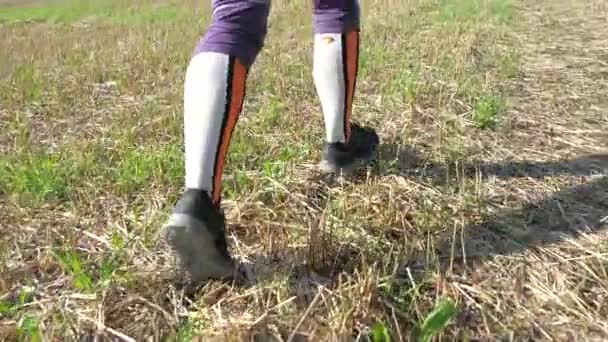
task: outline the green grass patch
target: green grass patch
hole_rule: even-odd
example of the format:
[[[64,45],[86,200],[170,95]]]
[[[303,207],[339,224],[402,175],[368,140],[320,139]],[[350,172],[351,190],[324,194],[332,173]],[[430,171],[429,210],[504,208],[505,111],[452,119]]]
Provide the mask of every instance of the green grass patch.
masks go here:
[[[18,90],[22,102],[36,101],[41,97],[42,93],[44,77],[31,61],[17,66],[12,76],[12,82]]]
[[[495,95],[485,95],[478,98],[475,102],[472,113],[472,119],[480,129],[494,128],[499,120],[500,114],[504,111],[505,102],[502,97]]]
[[[93,279],[83,260],[77,254],[72,251],[56,251],[54,254],[64,272],[72,277],[73,286],[77,289],[86,293],[90,293],[94,291],[93,284]]]
[[[20,341],[30,341],[35,342],[42,341],[42,335],[40,329],[40,323],[38,318],[34,315],[27,314],[29,315],[25,315],[19,320],[17,328],[17,335]]]
[[[396,73],[395,77],[387,81],[382,88],[382,92],[388,97],[402,101],[406,103],[413,103],[417,101],[420,85],[419,79],[420,75],[416,69],[403,68],[400,72]]]
[[[512,1],[508,0],[442,0],[438,10],[436,18],[438,22],[452,24],[465,25],[476,22],[482,22],[486,23],[490,22],[496,24],[505,24],[511,21],[513,16],[513,6]]]
[[[17,306],[12,303],[8,301],[2,300],[0,300],[0,318],[11,318],[15,315],[17,310]]]
[[[111,172],[111,176],[112,184],[117,193],[124,194],[131,194],[142,190],[146,190],[156,185],[165,185],[169,184],[178,185],[183,181],[184,168],[183,163],[183,153],[180,146],[171,144],[159,149],[150,148],[142,149],[133,148],[122,151],[117,157],[117,161]]]
[[[161,7],[146,6],[142,8],[131,8],[124,10],[118,10],[111,14],[108,18],[112,23],[127,24],[165,23],[189,19],[195,17],[192,13],[192,11],[186,11],[185,8],[174,5],[169,5]]]
[[[386,325],[382,322],[378,322],[372,327],[371,332],[371,341],[374,342],[390,342],[391,340],[389,331]]]
[[[103,254],[102,258],[98,263],[97,286],[106,289],[114,279],[129,280],[128,274],[121,272],[120,268],[126,261],[128,242],[123,239],[115,230],[111,236],[110,243],[111,248]]]
[[[277,127],[283,117],[286,110],[286,106],[278,97],[272,97],[260,110],[257,116],[260,118],[260,128],[266,130]]]
[[[97,260],[89,260],[83,255],[77,254],[74,250],[67,248],[61,248],[53,251],[53,255],[61,267],[64,273],[70,276],[72,282],[72,286],[82,292],[87,293],[93,293],[108,288],[112,281],[117,280],[128,280],[129,276],[125,272],[121,272],[120,267],[125,263],[127,254],[128,244],[119,234],[113,232],[110,239],[110,246]]]
[[[112,10],[112,3],[108,1],[87,1],[74,0],[70,1],[62,1],[44,6],[26,7],[22,6],[10,7],[0,7],[0,19],[6,21],[36,21],[69,23],[88,15],[107,16],[111,14]]]
[[[16,201],[35,205],[50,201],[62,202],[73,199],[76,191],[81,191],[95,187],[111,191],[118,195],[128,195],[155,186],[172,184],[177,185],[183,181],[183,155],[179,145],[168,145],[160,149],[148,148],[144,149],[128,148],[112,156],[107,151],[89,150],[79,154],[75,151],[53,153],[49,152],[22,152],[0,157],[0,194],[8,196]]]
[[[226,170],[239,169],[249,169],[255,165],[269,153],[267,144],[252,136],[252,133],[247,131],[247,126],[239,123],[235,129],[230,145],[226,166]]]
[[[418,342],[430,342],[432,338],[442,331],[449,322],[457,313],[457,309],[454,303],[448,299],[444,299],[436,305],[436,306],[428,315],[422,323],[420,327],[420,330],[418,338]]]
[[[246,170],[241,170],[235,169],[231,172],[226,172],[223,180],[224,184],[223,189],[225,193],[226,199],[235,199],[247,193],[252,192],[256,185],[256,179],[247,175]]]
[[[94,160],[85,154],[82,158],[75,159],[64,153],[28,152],[24,152],[0,157],[0,193],[18,199],[36,202],[41,202],[49,200],[67,200],[74,185],[87,180],[87,175],[95,170]]]
[[[127,24],[134,24],[168,22],[174,21],[194,16],[192,12],[173,4],[164,6],[159,6],[149,1],[140,2],[136,5],[130,2],[124,1],[104,1],[100,0],[92,1],[70,0],[72,1],[59,1],[55,3],[43,6],[27,7],[22,6],[8,7],[0,7],[0,21],[16,22],[17,21],[32,21],[68,24],[85,17],[91,16],[114,23]]]

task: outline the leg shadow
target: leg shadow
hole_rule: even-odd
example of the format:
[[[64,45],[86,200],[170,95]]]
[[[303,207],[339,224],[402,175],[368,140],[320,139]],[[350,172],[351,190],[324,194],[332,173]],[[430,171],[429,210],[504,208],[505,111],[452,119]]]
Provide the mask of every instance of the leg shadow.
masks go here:
[[[522,178],[526,177],[540,179],[545,177],[562,175],[585,176],[608,174],[608,154],[591,154],[569,159],[542,162],[525,160],[490,163],[479,160],[456,160],[445,163],[439,163],[422,157],[413,146],[396,144],[382,144],[378,150],[378,161],[383,165],[376,165],[373,169],[373,173],[378,176],[396,175],[430,180],[433,185],[441,185],[458,177],[473,178],[480,175],[484,178],[495,177],[503,179],[512,178]]]
[[[522,207],[504,212],[487,219],[481,223],[463,228],[463,236],[455,237],[451,234],[440,239],[438,254],[445,265],[447,260],[466,263],[467,261],[483,259],[497,255],[507,255],[525,250],[532,249],[579,237],[584,234],[595,234],[608,229],[608,176],[593,177],[591,181],[567,187],[538,202],[526,203]]]

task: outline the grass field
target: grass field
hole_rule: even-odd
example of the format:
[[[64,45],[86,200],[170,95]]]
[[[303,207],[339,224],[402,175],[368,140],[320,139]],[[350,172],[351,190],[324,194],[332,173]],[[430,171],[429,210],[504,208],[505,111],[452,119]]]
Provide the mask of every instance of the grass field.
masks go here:
[[[71,340],[98,335],[120,340],[168,339],[184,341],[214,335],[233,340],[256,338],[263,340],[495,340],[600,341],[608,339],[608,23],[608,4],[602,0],[403,0],[363,1],[362,51],[354,120],[377,128],[382,140],[378,162],[359,178],[329,181],[313,171],[325,133],[312,79],[311,1],[275,1],[266,45],[252,70],[244,109],[232,143],[224,179],[224,201],[231,252],[250,269],[251,284],[241,285],[211,282],[197,288],[182,286],[174,261],[158,241],[158,231],[183,186],[182,97],[184,73],[193,48],[209,20],[209,1],[33,1],[0,1],[0,249],[0,340]]]

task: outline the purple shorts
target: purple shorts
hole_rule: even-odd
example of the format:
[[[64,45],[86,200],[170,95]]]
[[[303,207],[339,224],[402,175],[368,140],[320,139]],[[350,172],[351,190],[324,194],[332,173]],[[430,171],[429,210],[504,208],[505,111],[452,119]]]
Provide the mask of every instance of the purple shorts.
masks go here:
[[[212,21],[207,31],[198,44],[195,50],[195,54],[202,52],[217,52],[238,57],[248,68],[252,65],[257,55],[262,48],[267,31],[267,20],[271,5],[271,0],[212,0]],[[314,0],[313,19],[314,33],[344,33],[351,30],[358,30],[360,17],[359,0]]]

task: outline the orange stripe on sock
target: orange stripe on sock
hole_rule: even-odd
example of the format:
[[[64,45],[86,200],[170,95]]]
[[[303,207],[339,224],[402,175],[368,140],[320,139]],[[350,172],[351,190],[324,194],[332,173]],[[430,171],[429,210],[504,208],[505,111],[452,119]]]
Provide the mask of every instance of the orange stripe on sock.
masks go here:
[[[245,95],[245,87],[247,75],[247,68],[236,57],[232,66],[232,78],[229,85],[230,90],[230,94],[228,109],[220,137],[220,141],[217,152],[213,183],[212,200],[214,204],[219,205],[221,198],[221,187],[222,175],[227,153],[232,135],[241,111]]]
[[[345,42],[343,46],[345,49],[344,55],[345,87],[346,92],[344,120],[345,138],[348,143],[350,136],[350,122],[351,118],[353,102],[355,91],[358,69],[359,41],[359,32],[355,30],[356,31],[351,31],[345,34],[343,38]]]

